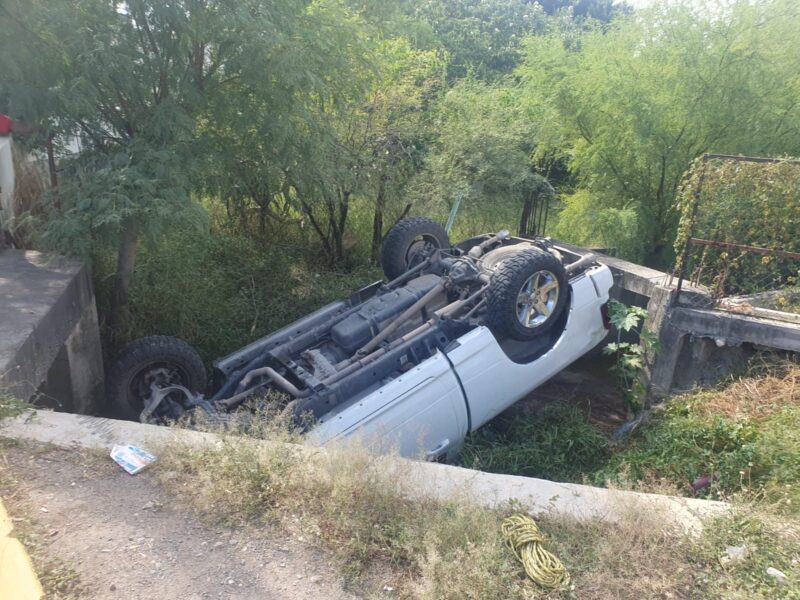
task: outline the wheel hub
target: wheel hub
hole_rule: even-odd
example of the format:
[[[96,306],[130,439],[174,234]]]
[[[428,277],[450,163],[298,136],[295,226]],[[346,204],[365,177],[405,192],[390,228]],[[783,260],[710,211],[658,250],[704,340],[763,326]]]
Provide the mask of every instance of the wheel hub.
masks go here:
[[[435,239],[425,235],[414,241],[410,245],[406,253],[406,262],[407,268],[412,268],[420,263],[432,254],[439,246]]]
[[[165,367],[154,367],[142,373],[138,379],[137,386],[140,395],[146,402],[151,399],[153,388],[161,388],[176,384],[181,384],[181,379],[180,375],[176,370]]]
[[[559,284],[555,275],[551,271],[543,270],[535,273],[525,281],[517,297],[517,316],[520,322],[524,327],[532,329],[538,327],[548,320],[555,309],[559,295]]]
[[[167,363],[158,363],[144,369],[133,378],[130,383],[129,401],[136,412],[140,413],[140,419],[149,419],[151,415],[163,409],[162,403],[168,399],[173,399],[181,403],[186,394],[182,392],[184,379],[178,367]]]

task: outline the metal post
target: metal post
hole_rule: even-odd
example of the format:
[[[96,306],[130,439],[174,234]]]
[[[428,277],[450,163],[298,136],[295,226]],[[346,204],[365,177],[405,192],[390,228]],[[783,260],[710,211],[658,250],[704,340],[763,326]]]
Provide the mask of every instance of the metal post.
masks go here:
[[[459,192],[456,196],[454,203],[449,215],[445,228],[446,233],[449,235],[453,226],[456,216],[463,198],[463,193]]]
[[[700,175],[693,195],[693,203],[688,235],[681,253],[681,262],[676,290],[672,302],[673,307],[678,302],[686,272],[689,252],[690,242],[694,234],[694,230],[702,188],[706,172],[707,160],[712,156],[707,153],[703,153],[702,162]]]

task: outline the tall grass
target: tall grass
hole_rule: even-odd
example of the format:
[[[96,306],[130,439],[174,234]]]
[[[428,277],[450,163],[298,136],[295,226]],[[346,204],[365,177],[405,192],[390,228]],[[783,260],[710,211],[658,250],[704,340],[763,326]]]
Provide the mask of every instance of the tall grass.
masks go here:
[[[648,423],[612,455],[605,467],[593,476],[595,482],[626,480],[636,482],[658,479],[669,480],[680,492],[693,493],[689,486],[697,478],[705,476],[711,480],[709,486],[697,492],[705,496],[726,498],[738,495],[769,502],[785,511],[797,513],[800,509],[800,365],[793,362],[771,362],[766,369],[762,366],[755,372],[712,390],[698,391],[674,398]]]
[[[226,233],[208,234],[179,230],[169,234],[155,244],[145,244],[139,254],[131,292],[132,322],[128,337],[132,339],[151,334],[172,335],[182,338],[197,348],[205,360],[209,361],[233,351],[334,300],[348,296],[361,287],[381,278],[382,273],[376,268],[359,267],[349,271],[329,271],[309,263],[308,250],[302,246],[265,244],[251,237]],[[98,252],[94,261],[95,284],[101,316],[106,314],[111,292],[114,265],[110,253]]]

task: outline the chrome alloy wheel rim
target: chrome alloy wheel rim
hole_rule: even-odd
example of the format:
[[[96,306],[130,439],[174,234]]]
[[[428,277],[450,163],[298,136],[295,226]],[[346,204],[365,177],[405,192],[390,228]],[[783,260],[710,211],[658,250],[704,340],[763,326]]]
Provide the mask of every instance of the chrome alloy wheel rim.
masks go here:
[[[521,288],[517,298],[517,316],[520,322],[524,327],[532,329],[540,326],[547,321],[554,310],[558,301],[560,292],[558,280],[552,272],[545,270],[536,272],[527,279]]]

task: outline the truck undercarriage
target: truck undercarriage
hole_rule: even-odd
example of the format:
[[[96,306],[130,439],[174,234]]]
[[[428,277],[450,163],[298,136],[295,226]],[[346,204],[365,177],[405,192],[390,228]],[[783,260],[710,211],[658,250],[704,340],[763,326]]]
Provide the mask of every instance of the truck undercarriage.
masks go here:
[[[509,351],[530,356],[548,330],[559,327],[569,295],[568,278],[593,263],[593,256],[580,258],[555,248],[547,238],[524,239],[511,237],[507,231],[479,236],[451,246],[441,226],[430,220],[418,218],[400,222],[385,238],[382,264],[391,281],[371,284],[347,299],[334,302],[214,363],[212,393],[206,398],[199,359],[190,347],[172,338],[146,338],[124,350],[112,369],[109,390],[113,402],[127,417],[157,423],[177,420],[199,408],[217,419],[240,408],[255,409],[265,402],[276,403],[299,423],[308,426],[339,405],[377,389],[454,344],[466,333],[485,324]]]

